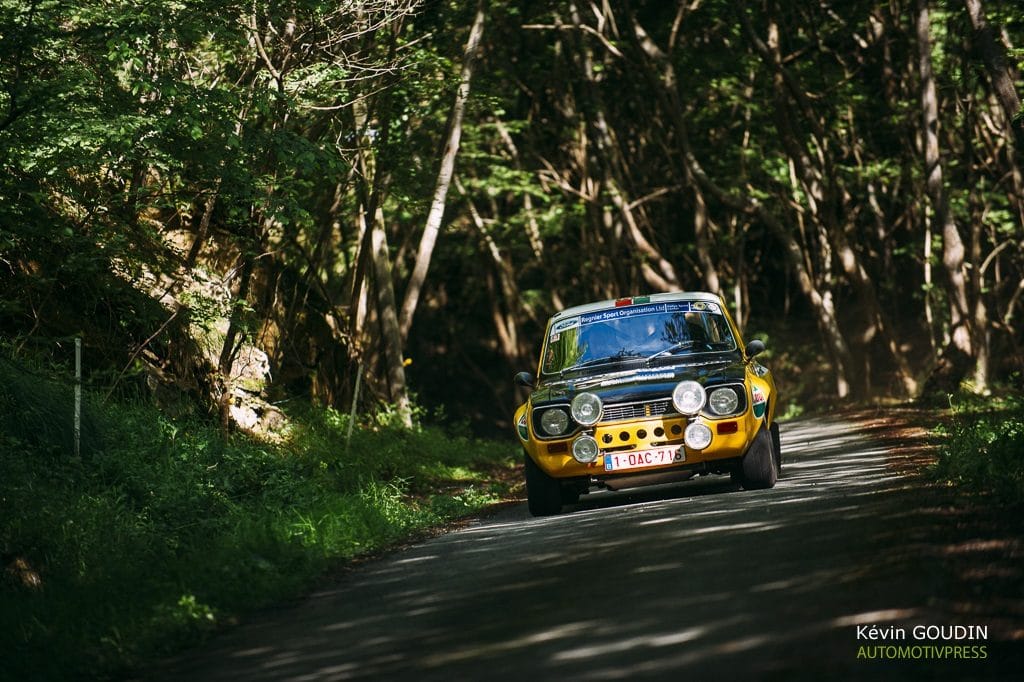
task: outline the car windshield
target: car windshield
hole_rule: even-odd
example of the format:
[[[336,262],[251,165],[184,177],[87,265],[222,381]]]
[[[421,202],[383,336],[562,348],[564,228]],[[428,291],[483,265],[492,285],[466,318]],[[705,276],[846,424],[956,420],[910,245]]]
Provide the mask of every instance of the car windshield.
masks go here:
[[[736,349],[735,339],[719,304],[693,300],[619,307],[566,318],[551,324],[543,352],[542,373],[552,374],[576,369],[698,353],[732,351]]]

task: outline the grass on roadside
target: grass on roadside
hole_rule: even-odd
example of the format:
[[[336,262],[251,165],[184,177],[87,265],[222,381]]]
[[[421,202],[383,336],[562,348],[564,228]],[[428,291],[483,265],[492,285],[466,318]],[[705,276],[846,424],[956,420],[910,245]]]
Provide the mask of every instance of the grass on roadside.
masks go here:
[[[1015,505],[1024,501],[1024,400],[1018,397],[983,399],[958,396],[951,400],[953,415],[948,425],[940,427],[939,434],[944,441],[938,452],[937,459],[932,471],[937,478],[956,484],[971,492],[991,495],[996,502]]]
[[[63,438],[49,438],[33,420],[21,424],[0,420],[0,658],[13,680],[112,676],[153,658],[192,644],[242,614],[300,593],[333,566],[476,510],[507,496],[514,453],[508,444],[482,443],[432,426],[408,430],[377,423],[360,425],[346,445],[347,417],[330,410],[309,408],[295,415],[287,443],[271,444],[238,435],[225,442],[216,427],[202,422],[175,422],[149,407],[103,406],[91,399],[90,415],[101,438],[79,463],[70,458]],[[0,389],[0,414],[21,414],[24,401],[36,399],[44,413],[48,386],[38,381],[39,388]]]

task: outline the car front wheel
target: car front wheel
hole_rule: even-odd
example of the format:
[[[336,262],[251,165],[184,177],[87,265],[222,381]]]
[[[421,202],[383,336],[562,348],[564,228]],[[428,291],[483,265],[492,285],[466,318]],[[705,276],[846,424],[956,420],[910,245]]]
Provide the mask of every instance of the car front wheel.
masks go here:
[[[771,426],[770,432],[773,448],[773,454],[777,476],[781,476],[782,468],[782,459],[781,442],[779,426],[777,422],[773,422]]]
[[[742,473],[742,486],[748,490],[773,488],[777,480],[778,472],[772,439],[768,429],[761,428],[748,450],[742,461],[741,467]]]
[[[533,460],[527,453],[524,457],[525,463],[525,476],[529,511],[534,516],[547,516],[557,514],[561,511],[562,503],[562,487],[559,482],[546,474]]]

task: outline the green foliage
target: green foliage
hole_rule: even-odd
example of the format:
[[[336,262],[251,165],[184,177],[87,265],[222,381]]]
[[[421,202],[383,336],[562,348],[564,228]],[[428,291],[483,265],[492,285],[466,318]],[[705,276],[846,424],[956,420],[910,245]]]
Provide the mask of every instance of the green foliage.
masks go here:
[[[982,399],[972,396],[962,396],[951,401],[953,417],[949,425],[938,430],[944,441],[932,472],[937,478],[960,485],[967,490],[991,495],[1001,503],[1018,504],[1024,501],[1024,456],[1021,445],[1024,440],[1024,402],[1018,397],[999,399]]]
[[[67,377],[62,381],[56,379],[41,366],[28,366],[15,360],[0,357],[0,430],[8,446],[15,449],[28,448],[50,455],[71,456],[74,452],[74,390],[72,379]],[[95,419],[93,406],[87,402],[82,408],[80,430],[81,453],[87,456],[102,446],[100,430]]]
[[[0,656],[9,675],[37,678],[108,674],[198,641],[237,615],[300,592],[332,565],[388,545],[421,529],[477,510],[507,493],[507,485],[493,481],[493,473],[513,466],[511,452],[425,425],[409,432],[378,421],[356,426],[348,442],[348,418],[332,410],[308,407],[294,414],[292,438],[278,445],[236,436],[225,441],[215,426],[196,421],[173,421],[150,407],[116,404],[103,407],[91,402],[107,439],[87,459],[72,462],[54,432],[34,440],[27,436],[35,423],[0,420],[0,552],[5,566],[23,566],[39,579],[35,588],[11,569],[0,575]],[[9,415],[12,400],[24,401],[27,390],[16,371],[0,363],[4,375],[3,414]]]

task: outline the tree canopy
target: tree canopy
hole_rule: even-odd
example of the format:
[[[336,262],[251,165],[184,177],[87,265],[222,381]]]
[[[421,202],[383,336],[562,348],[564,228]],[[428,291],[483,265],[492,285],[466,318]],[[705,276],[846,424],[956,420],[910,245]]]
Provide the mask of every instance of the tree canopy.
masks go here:
[[[511,373],[534,365],[545,317],[565,306],[602,298],[683,289],[720,292],[747,333],[767,333],[783,388],[796,398],[918,397],[968,386],[977,392],[1024,382],[1020,309],[1024,292],[1024,129],[1019,98],[1024,12],[1017,3],[991,0],[816,3],[604,0],[457,3],[433,0],[239,2],[235,0],[0,0],[0,331],[16,347],[58,348],[71,335],[83,336],[93,381],[121,392],[159,385],[206,401],[224,417],[240,392],[271,400],[298,395],[347,409],[354,398],[408,406],[408,395],[481,425],[507,425],[515,399]],[[266,354],[266,369],[254,386],[240,366],[253,349]]]

